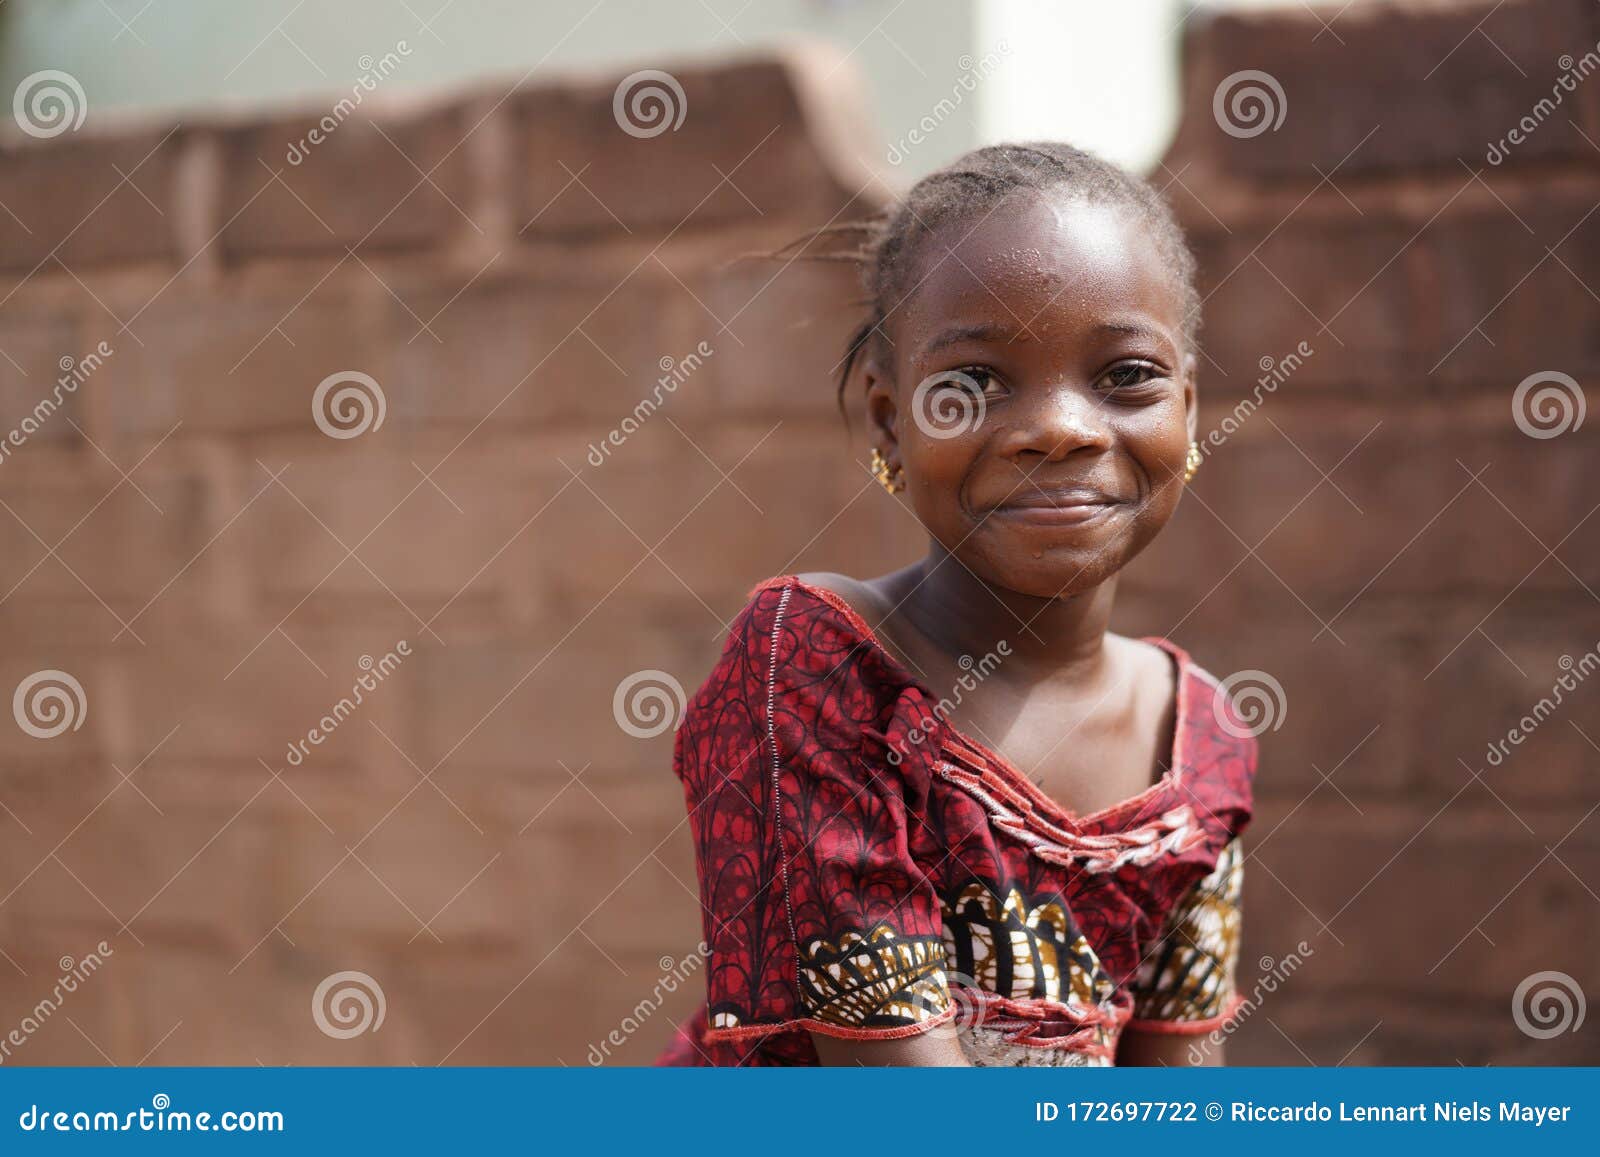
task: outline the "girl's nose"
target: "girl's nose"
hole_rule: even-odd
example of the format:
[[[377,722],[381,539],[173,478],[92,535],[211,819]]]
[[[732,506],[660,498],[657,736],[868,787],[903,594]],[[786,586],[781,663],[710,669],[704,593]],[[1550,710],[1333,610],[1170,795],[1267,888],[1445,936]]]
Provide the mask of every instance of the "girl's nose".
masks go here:
[[[1062,385],[1042,393],[1035,404],[1026,411],[1012,432],[1007,452],[1013,455],[1030,453],[1051,460],[1064,458],[1080,448],[1105,449],[1112,443],[1109,428],[1097,399],[1085,391],[1070,385]]]

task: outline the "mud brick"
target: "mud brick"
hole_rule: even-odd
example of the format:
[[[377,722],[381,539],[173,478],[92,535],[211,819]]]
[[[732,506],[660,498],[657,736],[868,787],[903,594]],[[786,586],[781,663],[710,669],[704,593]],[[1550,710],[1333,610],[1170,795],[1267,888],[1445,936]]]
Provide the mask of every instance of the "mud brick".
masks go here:
[[[1596,43],[1592,12],[1578,0],[1540,0],[1507,8],[1483,2],[1447,5],[1412,3],[1338,11],[1229,12],[1191,23],[1185,51],[1191,65],[1185,91],[1184,147],[1224,169],[1253,178],[1316,181],[1338,167],[1335,178],[1486,164],[1492,147],[1557,89],[1557,78]],[[1581,82],[1524,142],[1511,148],[1511,164],[1584,157],[1591,148],[1568,118],[1585,122],[1590,106]],[[1283,112],[1280,127],[1259,132],[1263,109],[1247,104],[1232,119],[1237,136],[1222,130],[1212,108],[1220,88],[1224,103],[1249,85],[1239,72],[1266,71],[1282,91],[1269,96],[1272,118]]]
[[[398,281],[387,321],[391,344],[398,351],[391,402],[397,419],[413,423],[546,423],[590,418],[619,427],[643,400],[680,417],[710,409],[710,390],[696,345],[709,337],[714,350],[720,347],[712,323],[685,289],[654,265],[626,265],[612,277],[573,264],[559,280],[548,270],[535,277],[491,271],[475,281],[464,278],[417,287]]]
[[[346,247],[380,249],[413,247],[440,242],[459,229],[471,231],[474,225],[464,215],[469,169],[461,144],[472,126],[461,105],[446,105],[414,113],[395,112],[352,115],[318,144],[301,144],[325,113],[318,111],[268,122],[242,124],[222,131],[225,180],[219,211],[224,222],[220,243],[227,257],[239,258],[322,251],[342,252]],[[291,162],[291,149],[297,149],[303,160]]]
[[[22,272],[56,273],[61,263],[74,270],[112,263],[170,259],[175,251],[173,179],[182,134],[152,129],[105,136],[66,136],[47,141],[9,141],[0,147],[0,201],[11,209],[0,216],[0,266]]]
[[[1520,196],[1508,189],[1501,197],[1507,202],[1481,215],[1447,215],[1429,229],[1425,243],[1438,267],[1438,293],[1427,355],[1429,375],[1448,383],[1479,383],[1509,391],[1528,374],[1551,369],[1593,381],[1600,372],[1600,341],[1590,323],[1600,288],[1600,216],[1593,215],[1593,192]]]
[[[200,293],[177,284],[155,297],[129,301],[128,314],[140,311],[133,327],[143,345],[125,339],[97,376],[109,423],[119,432],[160,436],[180,421],[191,431],[210,432],[295,428],[316,431],[311,403],[318,384],[331,374],[359,370],[382,383],[388,376],[388,353],[382,348],[376,323],[386,292],[348,258],[335,270],[336,257],[292,272],[276,271],[252,280],[251,288],[232,298]]]
[[[836,378],[847,340],[864,315],[860,289],[852,266],[749,257],[727,267],[696,292],[716,320],[706,318],[716,331],[709,339],[717,354],[708,360],[722,413],[744,417],[817,416],[835,412]],[[859,394],[859,379],[849,384]]]
[[[1595,681],[1600,635],[1600,607],[1584,598],[1557,622],[1532,621],[1516,613],[1497,616],[1472,633],[1441,633],[1429,640],[1426,691],[1420,702],[1419,728],[1429,739],[1419,769],[1429,782],[1453,790],[1473,770],[1514,810],[1529,804],[1571,800],[1580,815],[1600,799],[1600,749],[1600,728],[1594,725],[1600,705],[1600,682]],[[1513,728],[1522,737],[1514,744],[1508,736]],[[1574,687],[1557,686],[1564,676]],[[1531,730],[1523,722],[1534,718]]]
[[[625,132],[612,106],[624,77],[556,89],[532,89],[515,95],[507,105],[516,122],[519,157],[513,169],[519,192],[517,225],[524,236],[625,231],[673,232],[680,227],[796,212],[821,220],[848,201],[854,190],[842,190],[826,157],[814,145],[798,90],[783,63],[759,61],[713,69],[674,69],[672,75],[682,92],[681,99],[661,82],[642,77],[620,92],[625,102],[653,87],[666,97],[667,107],[645,101],[643,118],[624,113],[624,119],[646,134],[656,127],[651,114],[665,113],[676,126],[650,137]]]
[[[1417,227],[1404,223],[1377,223],[1355,217],[1343,224],[1314,225],[1293,220],[1279,229],[1244,232],[1209,250],[1201,282],[1203,324],[1200,341],[1206,355],[1197,367],[1202,393],[1231,404],[1241,398],[1266,399],[1335,387],[1372,389],[1391,380],[1415,380],[1427,370],[1417,336],[1422,307],[1418,291],[1424,254],[1416,248]]]
[[[1528,832],[1479,788],[1460,793],[1440,787],[1399,806],[1368,801],[1359,815],[1340,801],[1326,798],[1291,811],[1293,803],[1273,808],[1246,841],[1257,864],[1246,863],[1248,923],[1269,931],[1266,941],[1255,941],[1258,951],[1280,956],[1289,944],[1305,938],[1316,952],[1302,976],[1307,987],[1319,991],[1376,985],[1391,993],[1410,991],[1507,998],[1518,982],[1570,949],[1575,960],[1593,956],[1593,923],[1584,916],[1593,901],[1582,883],[1545,852],[1572,829],[1575,816],[1525,809]],[[1581,830],[1559,846],[1558,854],[1580,878],[1592,877],[1600,846]],[[1371,962],[1380,945],[1386,945],[1381,979]],[[1563,928],[1561,949],[1544,929]],[[1426,898],[1423,903],[1397,903],[1396,897]]]
[[[80,326],[75,318],[58,311],[19,311],[9,312],[0,326],[0,455],[0,470],[10,466],[13,458],[29,441],[68,442],[79,437],[71,422],[84,426],[83,405],[80,393],[102,359],[93,350],[81,348]],[[77,363],[92,352],[95,357],[80,370]],[[21,427],[25,420],[36,427],[31,433]],[[22,446],[15,445],[12,438],[22,439]]]

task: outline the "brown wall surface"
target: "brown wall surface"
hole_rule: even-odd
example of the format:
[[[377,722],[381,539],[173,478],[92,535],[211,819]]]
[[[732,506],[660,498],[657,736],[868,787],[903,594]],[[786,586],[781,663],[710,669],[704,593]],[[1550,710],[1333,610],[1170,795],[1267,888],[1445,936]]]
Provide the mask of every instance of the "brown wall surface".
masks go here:
[[[678,70],[687,113],[679,129],[643,139],[620,130],[610,77],[363,109],[291,164],[286,153],[327,110],[6,139],[0,168],[0,425],[18,432],[65,372],[84,379],[0,458],[0,690],[63,671],[83,688],[70,729],[0,726],[0,1037],[94,952],[103,958],[5,1063],[647,1063],[695,1000],[699,917],[670,731],[640,739],[620,728],[612,696],[636,672],[663,672],[692,691],[753,582],[789,570],[887,571],[921,552],[921,529],[875,486],[834,412],[830,373],[855,312],[852,271],[840,264],[729,260],[880,205],[884,186],[849,161],[839,62],[799,57]],[[1501,761],[1485,754],[1600,643],[1595,422],[1546,438],[1514,391],[1540,371],[1595,382],[1600,274],[1600,80],[1581,84],[1499,165],[1484,156],[1600,38],[1594,5],[1534,1],[1243,14],[1190,23],[1184,129],[1157,173],[1193,235],[1207,297],[1202,376],[1208,459],[1175,523],[1124,583],[1120,629],[1175,637],[1218,675],[1261,671],[1277,684],[1250,853],[1244,989],[1305,941],[1304,961],[1232,1038],[1232,1060],[1259,1063],[1550,1063],[1600,1060],[1593,1028],[1541,1040],[1518,1030],[1510,1008],[1517,985],[1541,971],[1600,986],[1600,687],[1580,684]],[[312,415],[318,383],[354,371],[378,383],[384,420],[353,437],[329,437]],[[312,1014],[318,985],[349,970],[383,991],[382,1029],[337,1039]],[[1213,96],[1246,69],[1271,73],[1284,122],[1252,137],[1223,132]],[[361,703],[290,759],[371,665]],[[1257,383],[1304,342],[1312,351],[1268,390]]]

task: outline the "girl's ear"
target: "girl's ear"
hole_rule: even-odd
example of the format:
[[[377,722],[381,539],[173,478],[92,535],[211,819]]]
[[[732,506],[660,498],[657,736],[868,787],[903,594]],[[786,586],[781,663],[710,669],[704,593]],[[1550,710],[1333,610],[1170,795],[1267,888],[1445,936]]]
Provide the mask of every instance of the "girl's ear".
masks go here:
[[[892,465],[898,465],[898,411],[893,384],[875,356],[869,356],[862,367],[866,391],[866,410],[870,443],[879,448]]]
[[[1186,423],[1190,440],[1195,441],[1198,430],[1198,407],[1196,377],[1197,373],[1197,360],[1193,354],[1184,354],[1182,364],[1182,376]]]

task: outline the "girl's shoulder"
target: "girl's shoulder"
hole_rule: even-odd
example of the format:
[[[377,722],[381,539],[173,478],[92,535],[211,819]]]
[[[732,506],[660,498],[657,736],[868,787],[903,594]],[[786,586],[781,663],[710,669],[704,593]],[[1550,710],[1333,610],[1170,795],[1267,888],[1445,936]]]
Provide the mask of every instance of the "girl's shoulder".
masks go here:
[[[750,590],[747,603],[730,625],[722,664],[738,663],[751,675],[751,690],[778,690],[819,681],[835,688],[848,683],[882,694],[893,694],[915,680],[883,644],[872,624],[883,614],[883,604],[867,584],[834,573],[781,574],[761,581]]]
[[[808,604],[824,603],[853,624],[872,631],[887,609],[885,599],[867,582],[834,572],[805,572],[775,576],[758,583],[751,591],[752,599],[764,591],[789,591],[791,599],[797,598]]]
[[[886,647],[877,627],[889,609],[887,600],[867,582],[827,571],[777,575],[759,582],[750,590],[749,601],[739,617],[758,630],[776,633],[786,622],[795,629],[777,640],[778,654],[790,646],[823,645],[830,650],[841,644],[875,655],[895,665],[899,664]]]
[[[725,769],[737,767],[757,775],[756,764],[744,762],[752,738],[795,755],[803,762],[818,754],[850,753],[853,760],[885,744],[884,732],[906,727],[924,697],[916,680],[877,642],[865,620],[840,593],[805,576],[788,573],[756,583],[744,608],[731,621],[720,659],[687,704],[678,729],[678,767],[680,778],[701,765]]]

